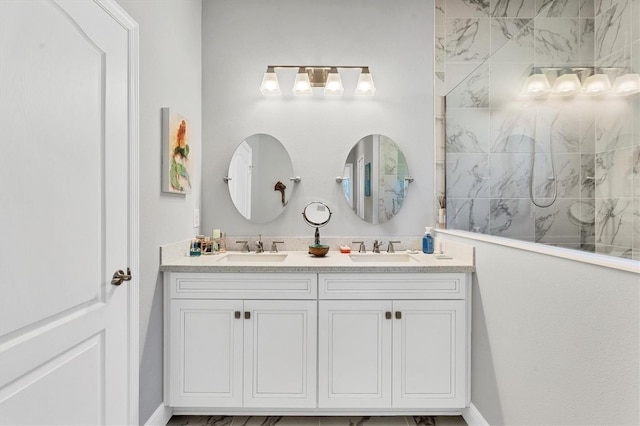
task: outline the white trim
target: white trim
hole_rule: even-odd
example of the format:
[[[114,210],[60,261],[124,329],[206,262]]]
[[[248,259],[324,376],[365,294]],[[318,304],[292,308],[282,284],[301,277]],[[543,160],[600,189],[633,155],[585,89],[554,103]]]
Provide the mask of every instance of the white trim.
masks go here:
[[[446,235],[450,235],[518,249],[542,254],[610,268],[640,274],[640,261],[619,258],[596,253],[583,252],[578,250],[546,245],[538,243],[523,241],[507,238],[459,230],[438,229],[434,230],[437,234]]]
[[[198,408],[182,407],[173,407],[173,415],[189,415],[212,416],[216,415],[233,416],[299,416],[303,417],[316,416],[333,416],[342,417],[365,416],[461,416],[463,412],[459,409],[394,409],[390,408],[384,409],[367,408],[359,409],[319,408],[301,409],[279,408],[235,408],[231,407],[227,408],[223,407]]]
[[[158,407],[145,423],[145,426],[165,426],[170,420],[173,415],[174,410],[170,407],[164,405],[162,402]]]
[[[139,217],[139,68],[139,29],[137,23],[131,19],[129,30],[129,146],[129,222],[130,226],[129,239],[129,259],[132,270],[136,271],[134,275],[135,279],[129,284],[129,343],[130,347],[129,358],[129,393],[130,397],[129,420],[130,425],[138,425],[140,421],[139,416],[139,369],[140,361],[139,348],[140,344],[139,329],[140,305],[139,300],[140,272]]]
[[[463,409],[462,414],[463,419],[464,419],[468,426],[491,426],[482,415],[477,408],[472,402],[468,408]]]
[[[140,273],[139,252],[139,107],[139,27],[136,21],[114,0],[94,0],[96,4],[104,10],[127,31],[128,39],[128,134],[129,158],[128,219],[129,223],[128,264],[132,271],[132,280],[127,283],[128,293],[128,400],[128,424],[133,425],[138,425],[140,421],[139,416],[139,348],[140,344],[139,331],[139,277]]]

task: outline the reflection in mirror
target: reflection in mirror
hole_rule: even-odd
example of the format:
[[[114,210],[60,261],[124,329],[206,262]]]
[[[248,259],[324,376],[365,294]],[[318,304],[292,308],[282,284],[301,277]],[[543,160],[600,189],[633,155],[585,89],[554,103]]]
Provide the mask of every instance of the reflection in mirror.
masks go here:
[[[374,224],[380,224],[388,221],[398,213],[407,195],[408,185],[410,181],[406,159],[403,153],[394,141],[383,135],[376,134],[366,136],[357,142],[350,152],[345,162],[342,180],[343,191],[346,201],[352,209],[362,220]]]
[[[231,158],[227,179],[231,198],[237,210],[247,219],[256,223],[265,223],[273,220],[280,215],[285,208],[294,192],[294,182],[289,182],[294,170],[288,152],[278,139],[266,134],[255,134],[242,141]]]

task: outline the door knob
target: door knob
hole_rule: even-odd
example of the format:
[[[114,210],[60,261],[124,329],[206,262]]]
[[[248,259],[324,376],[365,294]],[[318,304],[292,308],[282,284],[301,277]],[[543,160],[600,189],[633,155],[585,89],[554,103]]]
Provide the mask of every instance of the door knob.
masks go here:
[[[127,272],[126,274],[121,270],[116,271],[113,276],[111,282],[111,284],[116,285],[120,285],[124,281],[130,281],[132,277],[131,272],[129,267],[127,267]]]

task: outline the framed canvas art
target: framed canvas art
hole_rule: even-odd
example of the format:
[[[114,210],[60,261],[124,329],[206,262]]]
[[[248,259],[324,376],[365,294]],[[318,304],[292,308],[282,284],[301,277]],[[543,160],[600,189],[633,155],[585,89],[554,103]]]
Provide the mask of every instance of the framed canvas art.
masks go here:
[[[179,114],[167,107],[162,108],[162,156],[163,160],[162,181],[162,192],[181,194],[187,194],[191,192],[191,179],[190,127],[188,120]]]

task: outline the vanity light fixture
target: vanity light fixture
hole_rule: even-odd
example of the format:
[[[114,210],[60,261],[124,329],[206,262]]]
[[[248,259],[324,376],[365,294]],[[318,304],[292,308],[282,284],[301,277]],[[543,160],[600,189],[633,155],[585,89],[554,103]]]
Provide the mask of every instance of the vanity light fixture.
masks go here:
[[[295,65],[269,65],[263,77],[262,84],[260,87],[261,92],[265,95],[281,94],[276,73],[276,69],[287,68],[295,68],[297,71],[293,87],[293,94],[297,96],[309,96],[313,94],[313,88],[317,87],[322,88],[325,96],[332,97],[342,96],[344,92],[344,88],[341,79],[339,69],[359,69],[360,73],[356,89],[355,94],[359,96],[373,96],[376,90],[371,73],[368,66],[317,66]]]
[[[626,96],[640,93],[640,74],[636,73],[625,72],[625,68],[575,67],[564,68],[550,67],[536,67],[526,80],[520,93],[521,98],[545,98],[547,94],[560,97],[567,97],[578,94],[593,96],[605,95]],[[618,75],[612,86],[611,81],[615,75]],[[549,84],[550,78],[553,83],[551,88]]]
[[[627,73],[616,78],[613,85],[612,93],[618,96],[626,96],[635,94],[640,92],[640,74],[636,73]]]

